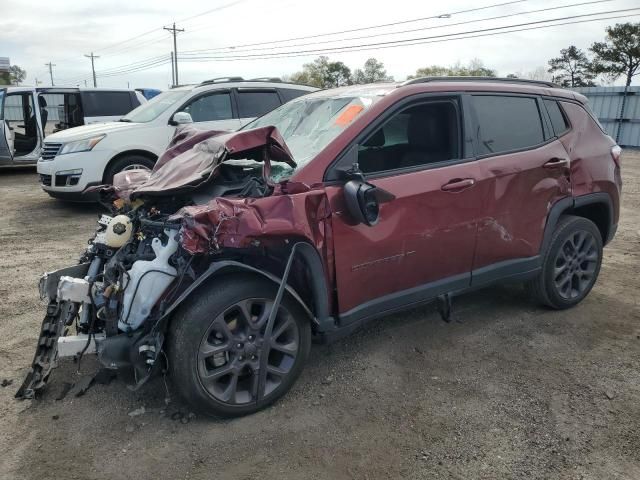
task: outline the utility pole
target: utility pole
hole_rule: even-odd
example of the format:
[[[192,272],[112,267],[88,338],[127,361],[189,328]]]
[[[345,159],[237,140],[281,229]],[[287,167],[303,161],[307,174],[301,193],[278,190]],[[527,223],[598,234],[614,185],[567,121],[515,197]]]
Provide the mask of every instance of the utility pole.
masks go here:
[[[99,56],[95,56],[92,51],[90,55],[86,55],[86,53],[84,56],[91,59],[91,65],[92,69],[93,81],[94,87],[97,87],[96,75],[94,65],[94,59],[96,58],[100,58]]]
[[[170,53],[171,57],[171,63],[172,79],[171,86],[174,87],[176,86],[175,78],[174,61],[174,55],[173,51]]]
[[[54,82],[53,77],[52,67],[56,66],[57,65],[50,62],[49,63],[45,63],[45,66],[48,66],[50,75],[51,85],[52,86],[54,86]]]
[[[35,79],[35,86],[38,87],[38,85],[42,84],[43,82],[37,79],[37,76]]]
[[[177,42],[176,37],[178,32],[184,32],[184,29],[180,29],[176,28],[176,25],[174,21],[173,27],[162,27],[173,34],[174,46],[174,56],[173,54],[174,65],[175,85],[177,86],[179,84],[178,75],[178,63],[177,46]]]

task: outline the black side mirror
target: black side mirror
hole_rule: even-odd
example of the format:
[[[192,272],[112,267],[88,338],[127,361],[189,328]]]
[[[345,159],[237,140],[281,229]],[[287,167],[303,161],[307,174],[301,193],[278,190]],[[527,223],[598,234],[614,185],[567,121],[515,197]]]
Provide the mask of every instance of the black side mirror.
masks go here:
[[[346,207],[349,213],[357,223],[363,223],[369,226],[377,225],[379,218],[379,204],[392,200],[396,197],[390,193],[362,180],[349,180],[344,187],[344,192]]]

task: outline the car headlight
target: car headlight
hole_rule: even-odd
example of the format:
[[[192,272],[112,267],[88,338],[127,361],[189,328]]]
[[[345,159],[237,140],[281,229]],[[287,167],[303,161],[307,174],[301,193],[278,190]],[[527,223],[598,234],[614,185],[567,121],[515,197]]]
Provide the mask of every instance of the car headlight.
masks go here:
[[[88,151],[92,150],[102,139],[106,137],[106,134],[100,135],[81,140],[70,142],[65,144],[60,151],[58,155]]]

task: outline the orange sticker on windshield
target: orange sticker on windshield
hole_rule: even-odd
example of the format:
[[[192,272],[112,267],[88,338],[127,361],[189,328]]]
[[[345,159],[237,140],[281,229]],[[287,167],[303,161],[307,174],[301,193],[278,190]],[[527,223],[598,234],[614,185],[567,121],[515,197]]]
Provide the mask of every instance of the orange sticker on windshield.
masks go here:
[[[345,126],[352,122],[356,117],[364,108],[363,106],[359,105],[351,105],[335,120],[335,124],[341,126]]]

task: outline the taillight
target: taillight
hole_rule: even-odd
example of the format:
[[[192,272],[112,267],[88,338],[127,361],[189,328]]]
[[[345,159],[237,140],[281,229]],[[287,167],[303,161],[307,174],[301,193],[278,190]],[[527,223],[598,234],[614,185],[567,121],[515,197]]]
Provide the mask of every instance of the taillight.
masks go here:
[[[615,163],[619,168],[620,166],[620,159],[622,151],[622,150],[621,146],[615,145],[611,148],[611,155]]]

